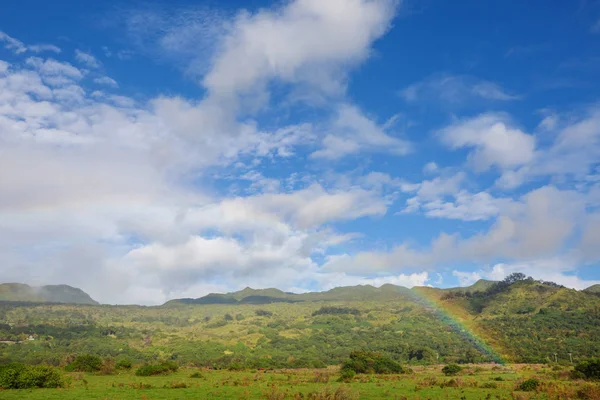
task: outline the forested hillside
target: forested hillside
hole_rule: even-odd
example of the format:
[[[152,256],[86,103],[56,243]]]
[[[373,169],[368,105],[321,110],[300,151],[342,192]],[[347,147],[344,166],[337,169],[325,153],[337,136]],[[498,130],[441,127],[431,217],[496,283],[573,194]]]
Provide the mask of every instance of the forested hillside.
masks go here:
[[[0,305],[0,352],[0,362],[18,361],[65,364],[76,354],[91,353],[139,362],[169,358],[180,363],[218,367],[315,367],[340,363],[352,350],[361,349],[384,352],[405,364],[503,361],[544,362],[557,355],[558,361],[569,361],[569,352],[576,361],[600,353],[600,298],[595,295],[517,276],[502,282],[480,282],[468,289],[405,288],[386,285],[380,288],[365,286],[335,289],[327,292],[296,295],[274,290],[246,290],[226,295],[210,295],[200,299],[172,301],[161,307],[13,303],[5,302]]]

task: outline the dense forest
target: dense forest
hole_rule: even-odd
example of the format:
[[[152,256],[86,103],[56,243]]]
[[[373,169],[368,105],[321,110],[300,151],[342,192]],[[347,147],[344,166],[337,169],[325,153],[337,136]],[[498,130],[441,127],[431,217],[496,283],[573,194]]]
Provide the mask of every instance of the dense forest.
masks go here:
[[[600,298],[593,292],[571,290],[549,282],[538,281],[516,274],[501,282],[482,281],[469,288],[453,289],[417,288],[409,289],[387,285],[381,288],[361,286],[305,295],[294,295],[273,289],[258,291],[250,289],[227,295],[209,295],[204,298],[172,301],[160,307],[120,306],[17,302],[0,302],[0,363],[18,361],[36,364],[66,365],[78,355],[87,353],[139,363],[169,359],[181,365],[209,366],[215,368],[288,368],[321,367],[340,363],[356,350],[380,352],[403,364],[498,362],[569,362],[600,354]]]

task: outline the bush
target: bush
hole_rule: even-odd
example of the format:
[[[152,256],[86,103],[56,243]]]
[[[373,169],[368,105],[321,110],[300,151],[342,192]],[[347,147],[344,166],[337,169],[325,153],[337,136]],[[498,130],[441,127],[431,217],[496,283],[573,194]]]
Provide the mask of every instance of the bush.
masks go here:
[[[188,377],[193,378],[203,378],[203,375],[199,372],[198,371],[193,373]]]
[[[7,389],[19,389],[42,388],[57,388],[66,386],[66,383],[61,373],[56,368],[47,366],[32,366],[14,363],[0,366],[0,388]]]
[[[133,364],[131,360],[127,359],[120,359],[116,364],[116,368],[122,370],[129,370],[132,368]]]
[[[74,371],[81,372],[95,372],[99,371],[102,367],[103,363],[102,359],[96,355],[89,354],[77,356],[73,362],[68,365],[65,369],[70,372]]]
[[[172,362],[168,361],[158,364],[149,364],[142,366],[136,370],[136,376],[151,376],[168,374],[172,372],[176,372],[178,369],[178,365]]]
[[[584,376],[585,378],[590,379],[600,379],[600,359],[593,359],[581,362],[575,366],[574,371],[578,372]]]
[[[354,308],[344,307],[331,307],[325,306],[314,312],[313,311],[312,316],[323,315],[333,315],[348,314],[357,316],[360,315],[360,310]]]
[[[453,376],[458,374],[462,369],[461,367],[456,364],[448,364],[450,365],[446,365],[442,370],[443,373],[447,376]]]
[[[381,374],[404,373],[404,369],[400,364],[386,356],[379,353],[364,351],[353,351],[350,355],[349,360],[345,361],[342,366],[341,370],[351,370],[356,373],[372,373]]]
[[[533,378],[534,379],[529,379],[523,382],[519,385],[519,389],[523,391],[534,391],[539,387],[540,383],[538,380]]]
[[[341,372],[338,382],[344,382],[348,383],[352,381],[356,374],[354,370],[346,368],[347,369],[342,369]]]
[[[273,315],[273,313],[269,311],[260,309],[258,310],[256,310],[255,313],[258,316],[262,316],[269,317]]]
[[[570,371],[569,375],[570,379],[577,380],[581,379],[585,379],[586,377],[584,373],[580,371],[574,370],[572,371]]]
[[[102,364],[101,368],[99,371],[100,374],[105,375],[111,375],[115,373],[115,363],[113,359],[105,359]]]

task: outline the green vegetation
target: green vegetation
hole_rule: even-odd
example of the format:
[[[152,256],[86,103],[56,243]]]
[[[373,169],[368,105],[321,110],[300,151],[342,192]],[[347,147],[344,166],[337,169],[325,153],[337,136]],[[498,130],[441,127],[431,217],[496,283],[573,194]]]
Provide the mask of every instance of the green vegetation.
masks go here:
[[[120,360],[128,360],[133,364],[153,364],[167,359],[182,365],[230,369],[314,368],[342,364],[354,349],[383,354],[401,365],[410,366],[438,363],[479,363],[492,361],[542,363],[553,361],[556,352],[559,362],[567,363],[571,354],[575,363],[600,353],[600,297],[523,277],[502,283],[486,282],[474,284],[485,291],[461,291],[453,289],[415,288],[411,290],[395,286],[339,288],[327,292],[294,295],[274,290],[255,291],[250,289],[226,295],[235,300],[236,304],[185,304],[173,302],[161,307],[113,306],[5,302],[0,304],[0,348],[0,363],[19,362],[65,366],[75,360],[74,355],[93,354],[114,360],[114,369],[121,370]],[[278,297],[294,301],[263,304],[241,303],[248,295]]]
[[[349,375],[352,375],[347,371],[351,371],[356,374],[399,374],[405,371],[399,363],[380,353],[363,351],[353,351],[350,355],[348,360],[343,363],[341,369],[343,378],[347,379]]]
[[[136,370],[136,376],[151,376],[168,374],[177,371],[179,367],[176,363],[167,361],[157,364],[150,364],[142,366]]]
[[[63,387],[67,384],[60,372],[55,368],[47,366],[33,366],[16,363],[12,363],[6,365],[0,366],[0,389],[20,389],[43,388],[58,388]]]
[[[369,399],[458,399],[473,400],[492,399],[497,400],[526,399],[599,399],[600,389],[596,383],[579,380],[571,380],[564,374],[560,374],[544,365],[508,365],[504,366],[482,365],[467,366],[459,377],[445,377],[437,366],[415,366],[412,372],[401,374],[359,374],[339,383],[336,378],[341,373],[337,368],[263,371],[257,370],[237,371],[182,368],[169,374],[144,377],[139,377],[132,371],[107,376],[96,373],[69,372],[65,378],[69,383],[62,388],[2,390],[0,396],[4,400],[112,399],[127,400],[152,399],[286,399]],[[522,391],[520,384],[535,378],[539,383],[534,392]],[[200,377],[193,376],[200,371]],[[494,380],[502,376],[502,381]]]
[[[459,365],[455,364],[450,364],[443,367],[442,372],[447,376],[453,376],[458,374],[462,369]]]
[[[83,355],[77,356],[73,362],[67,365],[65,369],[70,372],[74,371],[85,372],[94,372],[99,371],[102,367],[103,361],[100,357],[96,355],[87,354]]]
[[[520,390],[525,391],[533,391],[537,390],[540,385],[540,383],[538,379],[532,378],[526,380],[519,385]]]
[[[587,379],[600,380],[600,359],[598,358],[596,359],[592,359],[581,362],[576,365],[574,369],[575,375],[577,377],[582,377]]]

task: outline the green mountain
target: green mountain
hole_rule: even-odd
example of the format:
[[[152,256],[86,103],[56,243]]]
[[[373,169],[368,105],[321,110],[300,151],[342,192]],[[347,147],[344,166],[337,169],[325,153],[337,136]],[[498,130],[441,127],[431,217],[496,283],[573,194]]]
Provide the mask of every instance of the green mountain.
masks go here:
[[[339,287],[323,292],[313,292],[298,294],[284,292],[278,289],[271,288],[267,289],[252,289],[248,287],[240,291],[226,294],[220,294],[212,293],[197,299],[176,299],[168,301],[165,305],[171,306],[175,305],[206,304],[256,304],[289,303],[319,301],[371,301],[395,299],[412,296],[410,289],[404,287],[387,284],[379,288],[368,285],[363,285],[348,287]]]
[[[600,354],[600,297],[591,290],[577,291],[554,284],[519,276],[499,282],[481,281],[468,288],[441,289],[429,287],[406,288],[394,285],[341,287],[323,292],[293,294],[274,289],[245,289],[234,293],[212,294],[196,299],[179,299],[158,307],[124,306],[104,306],[72,304],[0,302],[0,340],[13,344],[0,346],[0,362],[22,361],[56,363],[72,354],[99,352],[115,357],[126,357],[140,363],[155,359],[156,355],[182,363],[221,368],[297,368],[338,364],[353,350],[362,349],[386,353],[399,362],[410,364],[505,361],[510,362],[546,363],[557,355],[559,362],[568,363]],[[19,300],[48,300],[43,290],[30,288],[25,285],[1,285],[0,294]],[[31,334],[35,340],[26,340]]]
[[[596,284],[596,285],[591,286],[583,290],[585,291],[583,292],[595,294],[600,294],[600,284]]]
[[[46,302],[96,305],[99,304],[86,293],[80,289],[65,285],[50,285],[38,287],[32,287],[26,284],[14,283],[5,283],[0,285],[0,301],[19,302],[38,302],[42,303]]]

